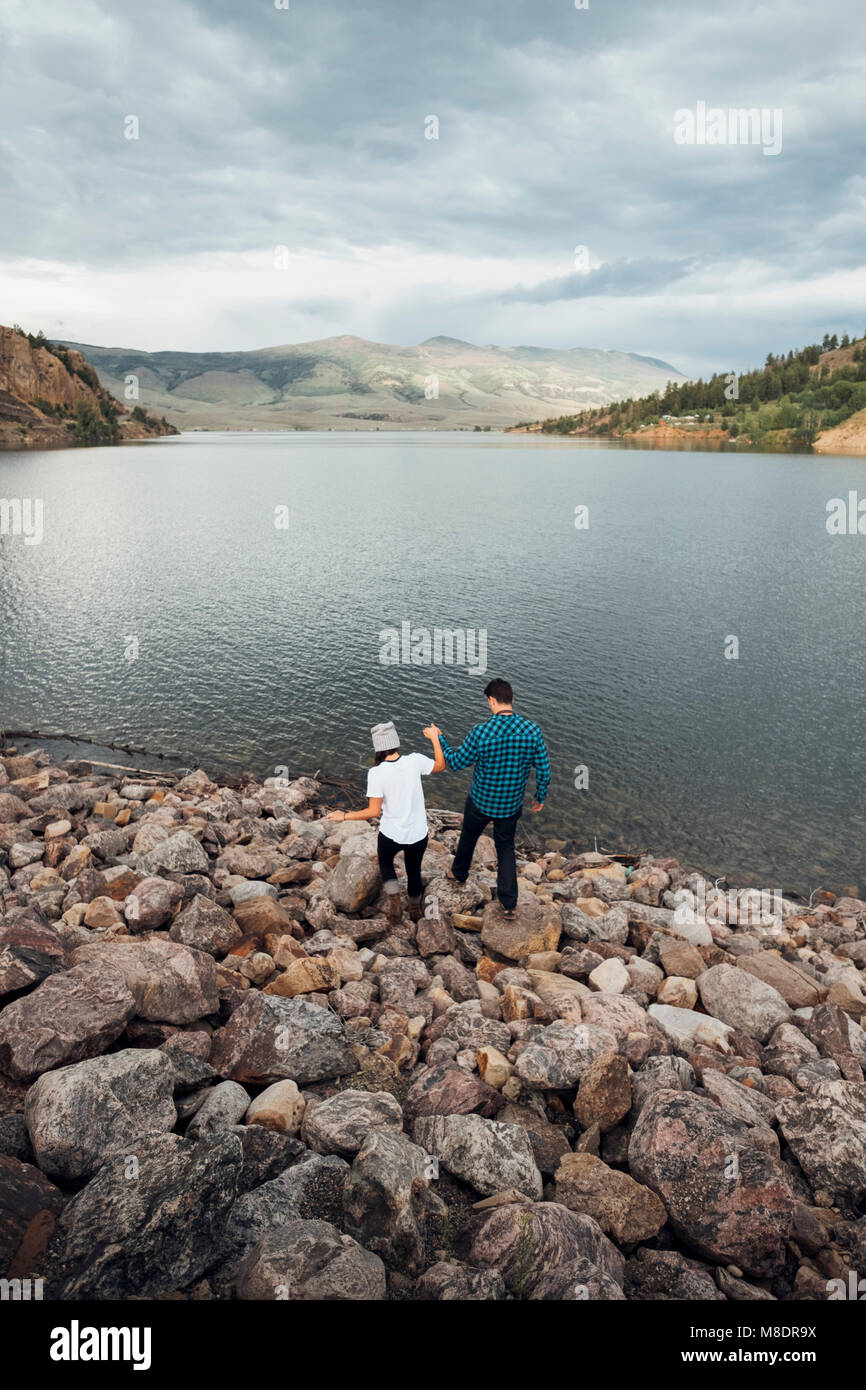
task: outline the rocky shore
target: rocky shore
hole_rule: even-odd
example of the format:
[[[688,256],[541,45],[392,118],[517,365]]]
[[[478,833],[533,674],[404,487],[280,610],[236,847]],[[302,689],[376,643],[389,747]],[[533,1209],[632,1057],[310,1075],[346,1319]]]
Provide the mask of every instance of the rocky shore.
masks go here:
[[[866,902],[824,894],[814,903],[723,892],[672,859],[607,857],[567,841],[521,856],[518,916],[506,922],[496,905],[493,843],[484,837],[466,886],[447,879],[456,817],[432,813],[423,920],[387,921],[369,826],[323,820],[322,789],[313,779],[219,787],[201,770],[180,778],[135,775],[6,750],[0,779],[0,1276],[40,1281],[45,1299],[538,1300],[827,1300],[866,1276]]]

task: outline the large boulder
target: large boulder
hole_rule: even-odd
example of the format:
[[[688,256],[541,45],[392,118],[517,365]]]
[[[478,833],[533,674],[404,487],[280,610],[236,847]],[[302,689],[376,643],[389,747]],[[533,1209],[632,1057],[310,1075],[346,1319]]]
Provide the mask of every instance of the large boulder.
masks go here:
[[[451,1174],[467,1183],[483,1195],[489,1195],[513,1188],[536,1201],[542,1195],[542,1180],[527,1133],[519,1126],[503,1124],[474,1114],[422,1116],[414,1121],[413,1140],[438,1158]]]
[[[377,861],[370,857],[367,836],[361,840],[349,839],[343,845],[338,863],[326,882],[325,889],[328,897],[333,905],[340,913],[357,913],[375,897],[380,883]]]
[[[308,1104],[304,1117],[301,1137],[310,1149],[319,1154],[335,1154],[347,1158],[355,1155],[375,1130],[401,1134],[403,1126],[403,1114],[399,1103],[389,1092],[372,1092],[347,1089],[317,1104]]]
[[[483,945],[487,951],[514,961],[520,961],[529,955],[557,949],[561,933],[560,917],[556,909],[542,905],[531,892],[519,897],[514,918],[506,919],[499,902],[491,902],[484,908],[481,935]]]
[[[486,1117],[493,1117],[501,1108],[504,1102],[501,1094],[473,1073],[452,1063],[417,1069],[405,1103],[408,1115],[413,1116],[437,1114],[448,1115],[476,1112]]]
[[[180,830],[143,855],[137,857],[135,867],[138,873],[144,877],[158,875],[163,871],[185,874],[194,873],[205,873],[209,870],[210,860],[198,840],[186,830]]]
[[[26,1094],[25,1117],[38,1166],[45,1172],[60,1179],[77,1180],[94,1172],[111,1152],[121,1148],[128,1154],[143,1137],[171,1131],[178,1117],[172,1100],[176,1074],[169,1055],[163,1051],[134,1048],[77,1063],[41,1075]]]
[[[621,1246],[628,1246],[654,1238],[668,1219],[665,1207],[655,1192],[637,1182],[627,1174],[609,1167],[597,1157],[587,1152],[563,1154],[556,1172],[556,1201],[572,1210],[592,1216],[606,1234]]]
[[[711,1047],[723,1053],[731,1052],[730,1037],[734,1031],[733,1027],[717,1018],[685,1008],[655,1003],[649,1006],[647,1013],[660,1027],[671,1042],[676,1046],[690,1050],[697,1046]]]
[[[221,907],[202,894],[196,894],[174,920],[168,933],[172,941],[203,951],[215,957],[224,956],[241,941],[243,933],[236,920],[225,908]]]
[[[125,899],[123,910],[125,919],[131,932],[144,932],[158,929],[171,920],[177,907],[183,898],[183,890],[179,884],[159,877],[143,878]]]
[[[598,1124],[600,1131],[604,1133],[615,1127],[629,1112],[632,1102],[632,1091],[627,1061],[616,1053],[606,1053],[594,1059],[580,1077],[578,1093],[574,1105],[574,1113],[583,1129],[588,1129],[594,1124]]]
[[[366,1248],[378,1255],[390,1266],[407,1275],[419,1274],[425,1263],[425,1222],[429,1159],[425,1151],[402,1133],[379,1130],[369,1133],[357,1152],[344,1188],[345,1230]]]
[[[199,1277],[210,1264],[235,1197],[242,1154],[241,1141],[235,1134],[223,1133],[194,1141],[167,1134],[137,1141],[132,1152],[111,1154],[83,1190],[75,1196],[60,1215],[56,1237],[49,1250],[51,1297],[67,1300],[149,1298],[181,1289]]]
[[[521,1052],[516,1061],[516,1073],[529,1086],[536,1089],[568,1090],[575,1086],[593,1061],[604,1054],[617,1051],[617,1038],[611,1031],[594,1024],[571,1024],[560,1021],[545,1027]]]
[[[696,982],[703,1005],[708,1012],[737,1031],[743,1033],[761,1043],[765,1042],[776,1027],[790,1018],[791,1010],[779,992],[767,983],[737,966],[721,964],[712,967],[698,977]]]
[[[321,1220],[293,1220],[286,1223],[264,1236],[250,1252],[243,1263],[237,1282],[237,1294],[241,1300],[338,1301],[381,1301],[386,1293],[385,1267],[379,1257],[364,1249],[348,1235],[343,1235],[336,1226]]]
[[[63,973],[51,975],[31,993],[7,1004],[0,1015],[0,1070],[17,1081],[28,1081],[53,1068],[99,1055],[118,1038],[136,1011],[135,1000],[121,973],[106,965],[81,964]]]
[[[759,951],[739,956],[738,967],[775,989],[792,1009],[817,1006],[826,998],[827,989],[795,964],[786,960],[775,951]]]
[[[304,1085],[356,1072],[359,1064],[351,1051],[343,1023],[329,1010],[300,998],[288,999],[256,992],[251,993],[234,1012],[225,1027],[215,1035],[210,1062],[223,1077],[244,1083],[265,1084],[288,1078]]]
[[[623,1257],[592,1217],[573,1212],[556,1202],[535,1202],[528,1204],[512,1203],[495,1208],[476,1231],[469,1254],[470,1263],[474,1266],[498,1269],[512,1294],[519,1298],[535,1298],[549,1275],[577,1260],[584,1260],[622,1287],[625,1264]]]
[[[814,1189],[820,1205],[836,1203],[851,1211],[856,1211],[866,1189],[866,1084],[836,1080],[819,1083],[811,1094],[793,1097],[777,1104],[777,1116],[781,1131]]]
[[[24,989],[64,969],[66,949],[62,939],[34,908],[18,908],[12,910],[0,924],[0,995]]]
[[[264,1235],[292,1220],[305,1219],[342,1220],[342,1191],[348,1166],[342,1159],[314,1156],[311,1160],[299,1163],[242,1192],[234,1204],[214,1258],[217,1267],[216,1286],[220,1297],[231,1295],[242,1260]]]
[[[209,954],[186,947],[170,940],[149,939],[87,943],[75,949],[71,956],[76,965],[87,964],[114,969],[122,975],[135,1000],[137,1014],[140,1018],[173,1024],[191,1023],[217,1011],[219,1006],[219,987],[215,962]]]
[[[633,1177],[655,1191],[665,1205],[673,1230],[701,1255],[723,1263],[733,1263],[757,1277],[775,1274],[783,1265],[785,1244],[793,1222],[793,1198],[786,1172],[777,1159],[755,1146],[752,1128],[707,1099],[690,1093],[664,1090],[652,1095],[643,1108],[629,1141],[628,1162]]]

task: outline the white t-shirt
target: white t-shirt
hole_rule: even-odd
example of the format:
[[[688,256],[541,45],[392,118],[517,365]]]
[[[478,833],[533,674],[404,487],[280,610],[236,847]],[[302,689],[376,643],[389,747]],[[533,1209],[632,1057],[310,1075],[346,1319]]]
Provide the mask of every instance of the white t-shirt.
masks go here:
[[[410,753],[392,761],[384,761],[368,771],[367,798],[383,798],[380,832],[401,845],[413,844],[423,839],[428,830],[421,776],[429,775],[434,769],[434,760],[420,753]]]

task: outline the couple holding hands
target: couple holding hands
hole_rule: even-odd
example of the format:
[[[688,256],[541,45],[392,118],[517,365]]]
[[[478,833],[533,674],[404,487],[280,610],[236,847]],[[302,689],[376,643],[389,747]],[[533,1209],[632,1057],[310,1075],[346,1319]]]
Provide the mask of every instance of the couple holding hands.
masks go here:
[[[514,711],[512,686],[499,677],[489,682],[484,691],[491,714],[487,720],[475,726],[457,749],[452,749],[436,724],[422,730],[432,744],[433,758],[418,753],[400,754],[400,739],[393,722],[380,723],[371,730],[375,759],[367,780],[368,807],[355,812],[331,811],[329,821],[381,819],[377,846],[380,872],[387,898],[389,920],[397,924],[402,918],[401,888],[395,874],[395,857],[404,852],[410,918],[416,922],[422,916],[423,887],[420,868],[429,837],[421,778],[430,774],[474,766],[474,777],[465,805],[460,840],[448,876],[458,884],[466,881],[477,841],[491,819],[497,856],[497,896],[505,917],[514,917],[518,892],[514,842],[517,822],[522,812],[529,769],[535,767],[536,788],[531,811],[541,811],[550,783],[550,763],[540,727]]]

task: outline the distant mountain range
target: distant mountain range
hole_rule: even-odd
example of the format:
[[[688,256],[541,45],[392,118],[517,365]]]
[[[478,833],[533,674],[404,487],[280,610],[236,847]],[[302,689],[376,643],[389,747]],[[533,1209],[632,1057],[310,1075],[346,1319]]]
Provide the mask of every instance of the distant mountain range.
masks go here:
[[[435,337],[411,347],[375,343],[350,335],[242,352],[154,352],[65,341],[65,345],[83,353],[107,388],[123,401],[126,377],[137,377],[140,403],[182,429],[438,429],[503,427],[576,411],[664,389],[667,383],[686,379],[667,362],[631,353],[580,348],[559,350],[533,347],[478,346],[449,337]]]

